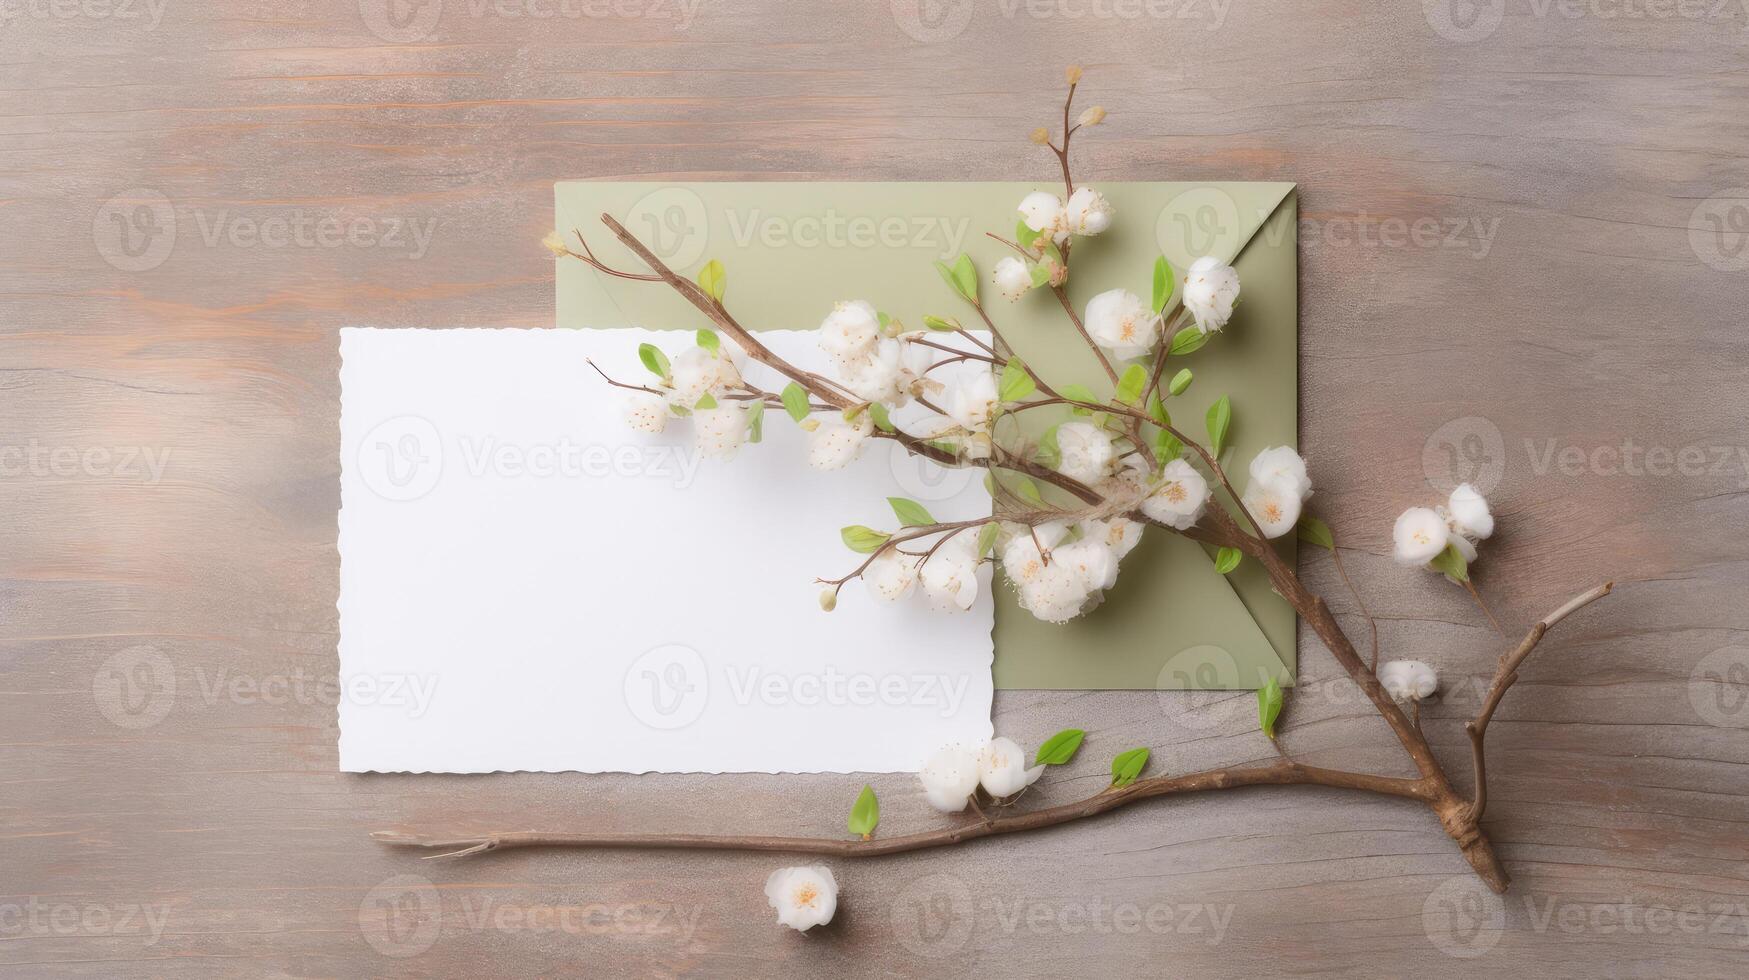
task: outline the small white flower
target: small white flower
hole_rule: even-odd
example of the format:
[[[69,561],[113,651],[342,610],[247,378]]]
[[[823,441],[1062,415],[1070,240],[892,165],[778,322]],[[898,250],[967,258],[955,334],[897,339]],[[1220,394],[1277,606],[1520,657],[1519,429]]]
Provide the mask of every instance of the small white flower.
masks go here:
[[[982,370],[961,377],[950,390],[945,408],[949,417],[969,432],[980,433],[987,432],[998,400],[999,389],[994,374]]]
[[[1066,206],[1065,224],[1076,235],[1089,236],[1097,235],[1110,228],[1115,210],[1100,193],[1089,187],[1080,187],[1071,194]]]
[[[1114,550],[1105,541],[1083,537],[1069,544],[1054,548],[1052,552],[1052,564],[1062,564],[1077,574],[1089,592],[1111,588],[1115,583],[1119,568],[1119,562]]]
[[[1478,555],[1476,544],[1471,540],[1461,534],[1453,533],[1449,537],[1449,543],[1463,558],[1466,564],[1473,563]]]
[[[707,456],[726,459],[732,457],[744,443],[747,435],[747,422],[745,410],[735,403],[722,403],[716,408],[696,410],[693,414],[694,425],[698,448]]]
[[[980,779],[979,752],[962,745],[954,744],[943,747],[928,759],[918,775],[930,806],[942,812],[962,812],[979,785]]]
[[[1015,795],[1037,780],[1046,768],[1042,765],[1027,769],[1025,753],[1019,744],[1006,737],[999,737],[994,739],[979,752],[979,783],[991,797],[999,799]]]
[[[1264,449],[1251,462],[1249,469],[1253,483],[1270,485],[1285,493],[1296,495],[1303,501],[1311,496],[1312,488],[1305,462],[1292,448],[1284,446]]]
[[[992,278],[995,285],[1002,294],[1011,301],[1016,300],[1033,287],[1031,272],[1027,264],[1018,257],[1008,256],[999,260],[994,267]]]
[[[1450,539],[1450,533],[1445,519],[1429,508],[1415,507],[1407,510],[1400,515],[1395,524],[1393,534],[1395,556],[1397,561],[1406,565],[1426,565],[1444,551]]]
[[[845,422],[841,415],[825,418],[808,436],[808,464],[814,468],[825,471],[841,469],[857,458],[867,438],[872,434],[874,426],[869,413],[865,411],[859,415],[855,424]]]
[[[1024,197],[1017,209],[1030,230],[1047,234],[1060,246],[1069,236],[1063,202],[1054,194],[1036,190]]]
[[[975,532],[960,532],[947,541],[922,563],[919,575],[925,597],[934,608],[951,611],[969,609],[976,599],[979,591],[977,541]]]
[[[1085,310],[1084,325],[1094,340],[1119,360],[1137,357],[1147,353],[1157,341],[1160,327],[1160,317],[1138,296],[1121,287],[1098,294],[1090,300]]]
[[[902,397],[904,385],[902,379],[903,371],[902,354],[904,345],[894,339],[880,339],[871,352],[840,365],[840,375],[845,387],[863,401],[896,402]]]
[[[1193,526],[1202,516],[1210,495],[1206,480],[1187,460],[1175,459],[1168,462],[1163,469],[1161,481],[1141,503],[1141,510],[1148,518],[1178,530],[1185,530]]]
[[[1495,522],[1487,502],[1472,485],[1465,483],[1454,489],[1449,498],[1448,505],[1453,527],[1462,536],[1472,539],[1486,539],[1493,533]]]
[[[1084,537],[1102,542],[1111,549],[1114,556],[1120,562],[1141,540],[1144,527],[1138,522],[1127,517],[1115,516],[1107,519],[1083,521],[1080,526]]]
[[[642,393],[635,393],[624,401],[624,417],[629,427],[637,431],[652,433],[660,433],[664,431],[669,415],[666,404],[658,396]]]
[[[838,886],[830,869],[822,865],[779,868],[770,874],[765,886],[765,893],[771,906],[776,910],[779,923],[801,931],[830,922],[836,911]]]
[[[726,343],[717,353],[702,347],[694,347],[684,352],[673,360],[670,371],[673,388],[669,396],[671,403],[686,409],[692,409],[707,394],[717,395],[741,384],[741,377]]]
[[[1090,607],[1093,596],[1116,563],[1110,548],[1084,540],[1056,548],[1068,529],[1059,522],[1038,525],[1032,532],[1022,528],[1012,535],[1002,554],[1003,567],[1017,589],[1020,605],[1037,618],[1049,622],[1065,622],[1074,618]],[[1050,554],[1048,564],[1039,549],[1041,544]]]
[[[1205,334],[1222,329],[1230,319],[1240,291],[1240,282],[1236,270],[1211,255],[1196,260],[1185,277],[1183,303],[1192,314],[1199,330]]]
[[[881,332],[877,311],[866,301],[855,300],[838,303],[822,322],[819,329],[819,345],[836,363],[843,365],[872,353]]]
[[[916,557],[899,554],[895,548],[888,548],[872,561],[863,572],[861,577],[872,595],[886,601],[897,601],[911,594],[916,584]]]
[[[1384,663],[1379,667],[1378,678],[1381,685],[1396,701],[1420,700],[1430,696],[1438,689],[1438,679],[1435,670],[1424,662],[1413,660],[1398,660]]]
[[[1110,475],[1115,455],[1112,438],[1105,432],[1086,421],[1061,424],[1057,430],[1057,443],[1059,451],[1058,472],[1084,484],[1092,485]]]
[[[1303,500],[1295,493],[1287,491],[1270,483],[1251,482],[1242,498],[1243,505],[1257,522],[1265,537],[1270,539],[1279,538],[1293,530],[1301,514]]]

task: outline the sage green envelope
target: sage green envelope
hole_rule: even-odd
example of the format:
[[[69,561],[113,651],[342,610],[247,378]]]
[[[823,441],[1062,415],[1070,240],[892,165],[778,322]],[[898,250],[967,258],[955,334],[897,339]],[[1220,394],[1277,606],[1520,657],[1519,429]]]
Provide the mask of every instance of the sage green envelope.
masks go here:
[[[975,313],[945,285],[932,264],[968,252],[980,272],[982,301],[1016,352],[1054,384],[1081,382],[1104,397],[1112,387],[1049,290],[1035,290],[1010,303],[989,284],[990,269],[1012,250],[984,233],[1014,237],[1018,201],[1033,189],[1061,194],[1061,185],[1024,183],[900,183],[567,181],[556,184],[556,228],[575,246],[573,231],[582,233],[598,257],[615,268],[646,271],[599,221],[611,213],[677,271],[691,276],[715,258],[727,271],[726,306],[749,329],[813,329],[840,300],[863,299],[913,328],[928,314],[957,317],[970,327],[981,327]],[[1197,256],[1214,255],[1238,267],[1242,299],[1230,325],[1199,351],[1171,359],[1168,374],[1188,366],[1196,376],[1188,392],[1167,402],[1177,428],[1200,439],[1207,408],[1224,393],[1231,398],[1233,420],[1222,462],[1242,491],[1250,458],[1265,446],[1297,445],[1297,204],[1292,183],[1095,183],[1116,211],[1110,231],[1075,241],[1068,293],[1078,312],[1095,293],[1122,286],[1147,299],[1155,260],[1162,252],[1181,276]],[[998,689],[1253,689],[1273,678],[1287,687],[1295,678],[1295,614],[1251,560],[1222,577],[1203,546],[1151,527],[1099,609],[1066,625],[1044,624],[1018,608],[1011,588],[998,585],[994,675]],[[562,328],[639,326],[690,330],[709,325],[691,306],[661,284],[613,279],[574,260],[557,264],[557,325]],[[878,515],[858,515],[852,522],[878,523]]]

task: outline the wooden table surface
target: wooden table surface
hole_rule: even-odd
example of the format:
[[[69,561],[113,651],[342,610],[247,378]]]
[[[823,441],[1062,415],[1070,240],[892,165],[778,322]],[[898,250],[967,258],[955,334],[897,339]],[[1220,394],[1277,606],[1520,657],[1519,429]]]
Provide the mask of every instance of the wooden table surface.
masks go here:
[[[1393,976],[1742,976],[1749,972],[1749,493],[1744,319],[1749,283],[1749,13],[1738,0],[1316,0],[992,0],[732,3],[691,0],[5,0],[0,3],[0,477],[0,974],[8,976],[1234,976],[1353,973]],[[1512,633],[1578,591],[1613,578],[1618,592],[1565,624],[1533,660],[1492,729],[1489,829],[1517,883],[1501,902],[1487,898],[1428,812],[1406,803],[1297,787],[1157,801],[1067,829],[837,867],[844,891],[833,926],[805,936],[777,927],[762,895],[767,856],[526,851],[434,864],[366,839],[383,827],[642,829],[837,834],[857,778],[825,776],[340,775],[336,761],[336,664],[337,332],[342,325],[552,325],[552,266],[541,247],[558,178],[1055,179],[1054,163],[1025,137],[1053,111],[1066,62],[1088,66],[1088,97],[1112,112],[1079,161],[1086,178],[1296,180],[1302,206],[1302,442],[1327,516],[1391,652],[1436,663],[1447,693],[1425,713],[1433,744],[1467,786],[1466,718],[1502,644],[1463,593],[1389,561],[1391,519],[1455,471],[1486,483],[1502,519],[1477,576]],[[1032,693],[998,696],[997,729],[1027,742],[1078,724],[1101,746],[1154,745],[1158,772],[1264,760],[1249,696]],[[1302,630],[1301,688],[1291,696],[1283,745],[1308,762],[1406,773],[1406,761],[1315,639]],[[875,777],[891,834],[936,826],[910,776]],[[1092,753],[1024,805],[1084,796],[1105,779]],[[1324,556],[1301,564],[1350,628],[1362,626]]]

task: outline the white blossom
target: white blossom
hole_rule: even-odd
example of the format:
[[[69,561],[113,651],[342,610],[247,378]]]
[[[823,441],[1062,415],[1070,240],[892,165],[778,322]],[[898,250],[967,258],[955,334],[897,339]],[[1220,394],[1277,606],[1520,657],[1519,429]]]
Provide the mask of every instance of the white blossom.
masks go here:
[[[731,354],[731,349],[725,345],[715,352],[702,347],[692,347],[674,359],[669,370],[673,387],[669,397],[672,404],[691,410],[707,393],[716,396],[741,384],[741,377]]]
[[[776,910],[779,923],[801,931],[830,922],[836,911],[838,886],[830,869],[822,865],[779,868],[771,873],[765,885],[765,893],[772,908]]]
[[[652,433],[660,433],[664,431],[669,414],[665,403],[659,396],[643,393],[634,393],[624,401],[624,418],[629,427],[637,431]]]
[[[1115,456],[1112,438],[1109,434],[1094,425],[1084,422],[1072,422],[1059,425],[1056,438],[1059,451],[1058,472],[1084,484],[1092,485],[1109,476]]]
[[[945,408],[948,415],[953,421],[970,432],[979,433],[987,432],[998,401],[999,390],[994,374],[986,371],[977,371],[960,377],[950,390]]]
[[[1249,468],[1252,483],[1270,485],[1284,493],[1296,495],[1303,501],[1311,496],[1312,488],[1305,461],[1292,448],[1283,446],[1263,449],[1252,461]]]
[[[1429,665],[1418,660],[1396,660],[1381,664],[1377,679],[1394,700],[1402,701],[1423,699],[1432,695],[1438,688],[1437,672]]]
[[[1018,210],[1029,229],[1035,232],[1048,233],[1057,244],[1062,244],[1069,236],[1064,205],[1060,198],[1048,192],[1037,191],[1027,194],[1018,206]]]
[[[916,558],[901,554],[894,548],[888,548],[869,563],[861,576],[870,593],[881,600],[897,601],[911,594],[916,584]]]
[[[1072,193],[1065,207],[1065,224],[1075,235],[1090,236],[1097,235],[1110,228],[1115,210],[1099,192],[1089,187],[1080,187]]]
[[[1081,523],[1080,527],[1085,538],[1100,541],[1110,548],[1115,558],[1120,562],[1141,540],[1144,527],[1138,522],[1122,515],[1104,519],[1087,520]]]
[[[969,609],[977,598],[979,587],[977,574],[980,562],[977,550],[976,533],[961,531],[941,545],[921,566],[919,576],[925,597],[934,608],[950,611]]]
[[[1203,514],[1210,495],[1206,479],[1185,459],[1173,459],[1166,464],[1161,475],[1161,480],[1142,501],[1141,510],[1148,518],[1178,530],[1185,530],[1195,525]]]
[[[1092,604],[1094,594],[1115,571],[1116,560],[1109,546],[1084,539],[1058,548],[1068,529],[1058,521],[1040,525],[1030,531],[1023,529],[1012,535],[1002,554],[1002,563],[1007,574],[1016,587],[1020,605],[1039,619],[1049,622],[1065,622],[1076,617]],[[1049,561],[1040,549],[1041,544],[1049,554]]]
[[[1147,353],[1157,341],[1160,328],[1160,318],[1139,296],[1119,287],[1099,294],[1090,300],[1085,310],[1084,325],[1094,340],[1119,360],[1137,357]]]
[[[840,365],[840,381],[862,401],[888,403],[897,402],[903,394],[902,344],[895,339],[879,339],[871,352],[850,360]]]
[[[1426,565],[1444,551],[1451,537],[1446,520],[1431,508],[1415,507],[1403,512],[1396,521],[1393,533],[1395,560],[1407,565]]]
[[[998,260],[993,270],[992,280],[1002,295],[1011,301],[1018,299],[1033,287],[1031,271],[1026,262],[1016,256],[1008,256]]]
[[[1019,744],[1006,737],[996,737],[979,752],[979,778],[981,786],[991,797],[999,799],[1015,795],[1037,780],[1046,768],[1042,764],[1029,769],[1025,765],[1026,759],[1025,752]]]
[[[1194,262],[1185,278],[1183,297],[1183,304],[1191,313],[1199,330],[1205,334],[1222,329],[1230,319],[1240,291],[1240,282],[1236,270],[1212,256],[1206,256]]]
[[[1493,533],[1495,523],[1487,501],[1472,485],[1465,483],[1452,490],[1448,503],[1448,507],[1453,529],[1460,535],[1471,540],[1486,539]]]
[[[1278,538],[1292,531],[1300,517],[1303,502],[1298,494],[1269,483],[1252,481],[1242,498],[1243,505],[1258,524],[1265,537],[1271,539]]]
[[[872,353],[881,333],[878,314],[870,304],[861,300],[839,302],[822,322],[819,329],[819,345],[840,367]]]
[[[745,410],[736,403],[720,403],[718,407],[696,410],[693,414],[694,427],[698,448],[707,456],[726,459],[732,457],[746,440],[748,427]]]
[[[918,775],[930,806],[942,812],[961,812],[980,783],[979,752],[962,745],[954,744],[941,748],[927,760]]]
[[[1102,540],[1083,537],[1071,543],[1054,548],[1052,552],[1052,562],[1064,565],[1079,575],[1082,582],[1090,592],[1110,588],[1115,584],[1119,568],[1119,562],[1114,549]]]
[[[808,435],[808,464],[814,468],[826,471],[841,469],[857,458],[866,440],[873,432],[874,424],[869,413],[865,410],[854,423],[845,422],[841,414],[826,418]]]

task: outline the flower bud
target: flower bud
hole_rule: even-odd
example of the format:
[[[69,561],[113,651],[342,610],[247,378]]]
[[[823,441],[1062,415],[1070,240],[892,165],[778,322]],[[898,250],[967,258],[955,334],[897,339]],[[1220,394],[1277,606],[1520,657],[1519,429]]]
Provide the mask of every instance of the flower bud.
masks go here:
[[[557,257],[563,257],[569,253],[569,249],[556,231],[551,231],[543,238],[541,243]]]
[[[1031,142],[1038,145],[1046,145],[1049,141],[1049,134],[1047,129],[1041,126],[1034,129],[1030,135]]]
[[[837,592],[829,589],[822,592],[819,597],[819,603],[820,607],[823,611],[830,612],[835,609],[837,600]]]
[[[1065,75],[1068,84],[1072,86],[1078,84],[1082,77],[1082,68],[1078,65],[1070,65],[1066,68]]]
[[[1092,126],[1097,125],[1105,119],[1106,111],[1100,106],[1093,106],[1084,110],[1078,117],[1078,124],[1082,126]]]

